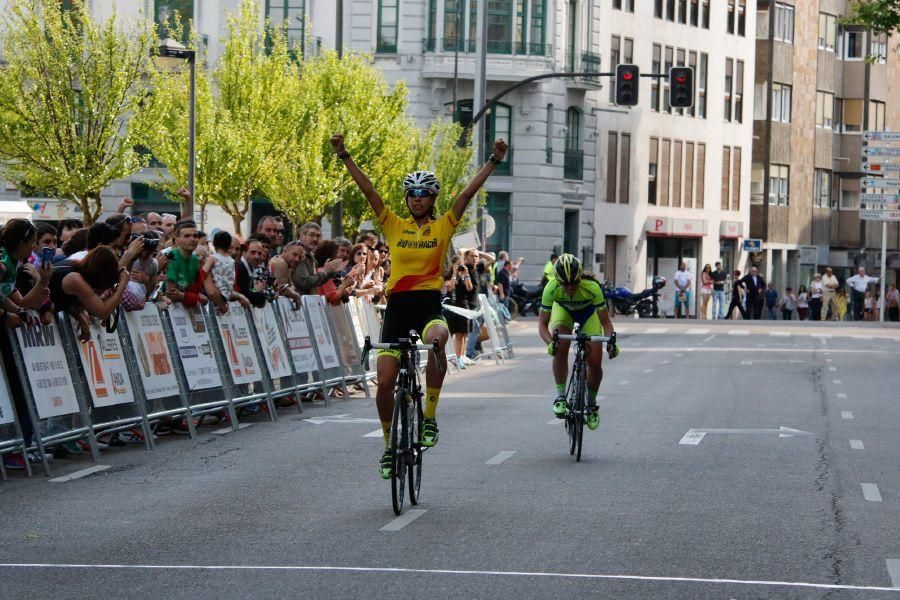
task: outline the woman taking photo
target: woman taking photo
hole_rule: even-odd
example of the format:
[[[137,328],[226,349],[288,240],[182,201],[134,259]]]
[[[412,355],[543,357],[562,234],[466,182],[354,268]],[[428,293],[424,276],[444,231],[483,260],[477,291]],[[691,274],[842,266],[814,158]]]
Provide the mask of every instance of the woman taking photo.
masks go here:
[[[467,268],[463,263],[460,255],[454,255],[445,277],[447,284],[448,305],[469,310],[473,309],[472,303],[474,286]],[[474,363],[465,356],[466,339],[469,332],[469,320],[461,315],[445,309],[444,314],[451,336],[458,367],[462,369],[469,364]]]
[[[36,228],[30,221],[23,219],[10,219],[0,234],[0,321],[12,328],[19,327],[25,324],[27,309],[41,307],[46,301],[46,289],[52,273],[51,261],[45,262],[39,272],[33,265],[25,263],[35,249]],[[17,280],[20,270],[35,280],[29,291],[23,296],[17,286]]]

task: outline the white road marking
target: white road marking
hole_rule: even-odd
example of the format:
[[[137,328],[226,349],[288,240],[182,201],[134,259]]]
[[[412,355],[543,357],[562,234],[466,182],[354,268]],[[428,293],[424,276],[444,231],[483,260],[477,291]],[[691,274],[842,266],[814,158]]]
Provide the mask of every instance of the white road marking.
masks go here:
[[[689,430],[681,439],[679,443],[681,445],[699,445],[702,440],[706,434],[705,432],[700,432],[692,430]]]
[[[810,334],[811,337],[818,338],[825,339],[831,338],[834,336],[831,334]]]
[[[744,365],[748,365],[768,363],[779,364],[801,364],[807,362],[802,360],[791,360],[787,361],[781,360],[744,360],[739,364]]]
[[[626,380],[624,380],[619,382],[619,385],[629,385],[630,382]]]
[[[671,363],[671,361],[670,360],[666,360],[661,362],[662,365],[667,365]]]
[[[900,559],[886,559],[886,565],[892,584],[896,589],[900,589]]]
[[[660,327],[652,327],[647,329],[644,333],[647,334],[664,334],[668,332],[670,328]]]
[[[556,418],[554,418],[554,419],[547,422],[548,425],[558,425],[564,423],[565,421],[564,419]]]
[[[645,374],[651,373],[655,370],[651,369],[646,369],[642,371]]]
[[[502,451],[484,463],[487,465],[498,465],[504,462],[514,455],[516,451]]]
[[[220,435],[218,436],[226,435],[235,431],[232,427],[226,427],[221,429],[215,430],[211,432],[214,435]],[[241,430],[254,425],[251,423],[242,423],[238,425],[237,430]]]
[[[400,530],[420,517],[428,510],[425,509],[411,509],[390,522],[380,529],[380,531],[387,531],[391,532]]]
[[[812,435],[811,433],[782,426],[778,429],[705,429],[703,428],[691,429],[682,437],[679,443],[681,445],[699,445],[704,438],[706,434],[722,433],[723,434],[765,434],[778,433],[780,438],[788,437]]]
[[[747,353],[747,351],[779,354],[784,353],[824,353],[824,348],[793,348],[777,347],[755,348],[750,349],[746,346],[739,347],[697,347],[691,351],[716,353],[725,352],[736,352]],[[855,349],[842,349],[831,352],[849,355],[897,355],[897,350]],[[628,345],[629,352],[640,352],[663,353],[679,352],[676,357],[682,356],[683,348],[649,346],[631,350],[633,345]]]
[[[839,385],[843,382],[842,381],[838,379],[834,379],[833,382],[834,385]]]
[[[709,334],[710,330],[709,329],[699,328],[691,328],[693,329],[688,329],[686,332],[687,335],[705,335]]]
[[[828,358],[824,360],[826,361],[824,362],[828,363],[833,362],[833,359],[829,358]]]
[[[861,485],[863,492],[865,500],[873,502],[881,502],[882,498],[879,490],[877,485],[873,483],[862,483]]]
[[[291,572],[335,572],[479,576],[547,578],[683,583],[801,588],[836,590],[896,592],[900,587],[869,586],[791,581],[661,576],[614,574],[548,572],[534,571],[506,571],[430,569],[422,569],[395,567],[365,567],[318,565],[206,565],[88,564],[14,563],[0,563],[0,569],[108,570],[189,571],[249,572],[254,571]],[[900,567],[900,559],[888,559],[888,569],[893,575]],[[416,512],[416,508],[405,514]]]
[[[842,411],[841,414],[841,418],[849,420],[854,418],[853,412],[851,411]]]
[[[682,357],[683,355],[683,353],[678,353],[677,352],[676,357]]]
[[[716,334],[713,334],[701,341],[704,343],[711,341],[716,337]]]
[[[767,346],[764,344],[758,344],[757,343],[756,348],[764,348]]]
[[[729,330],[726,334],[733,336],[749,336],[750,334],[749,330]]]
[[[775,337],[791,337],[792,334],[790,332],[780,331],[774,331],[769,333],[770,336]]]
[[[63,483],[82,478],[92,474],[112,468],[108,465],[96,465],[74,472],[68,475],[58,477],[48,480],[52,483]]]
[[[847,397],[848,397],[846,393],[837,393],[836,395],[838,399],[847,399]]]
[[[829,369],[828,367],[829,372],[835,372],[837,371],[837,367],[830,366]]]
[[[382,438],[384,435],[383,431],[380,429],[373,431],[362,436],[362,437],[367,438]]]
[[[851,449],[858,450],[864,450],[865,448],[863,442],[860,440],[851,439],[849,442]]]
[[[852,335],[851,338],[854,339],[861,340],[865,340],[870,341],[875,339],[873,338],[875,337],[869,336]]]

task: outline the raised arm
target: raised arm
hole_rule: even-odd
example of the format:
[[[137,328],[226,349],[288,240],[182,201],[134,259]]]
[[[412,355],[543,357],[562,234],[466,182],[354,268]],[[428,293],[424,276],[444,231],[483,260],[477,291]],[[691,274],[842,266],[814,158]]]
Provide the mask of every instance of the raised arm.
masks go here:
[[[382,199],[375,189],[367,175],[359,168],[350,156],[344,145],[344,136],[340,134],[336,134],[331,137],[331,143],[335,153],[344,164],[353,179],[367,200],[377,216],[381,215],[385,205]]]
[[[485,163],[456,199],[452,207],[453,214],[457,220],[461,219],[472,199],[504,157],[507,149],[507,145],[504,140],[499,139],[494,142],[492,157],[489,161]]]

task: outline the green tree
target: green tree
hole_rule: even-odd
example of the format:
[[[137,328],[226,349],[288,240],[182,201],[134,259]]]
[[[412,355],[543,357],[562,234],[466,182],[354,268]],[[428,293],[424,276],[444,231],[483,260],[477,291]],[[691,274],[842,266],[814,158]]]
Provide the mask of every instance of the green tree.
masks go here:
[[[862,25],[874,32],[891,34],[900,32],[900,3],[896,0],[855,0],[851,7],[851,12],[846,22],[858,25]]]
[[[0,71],[0,173],[19,187],[77,204],[84,214],[86,223],[94,222],[102,212],[100,192],[112,181],[129,175],[143,166],[145,160],[134,148],[138,133],[132,125],[132,116],[138,111],[147,92],[146,80],[151,69],[155,38],[151,23],[139,22],[122,29],[114,16],[99,24],[90,17],[82,0],[72,0],[71,9],[62,10],[58,0],[11,0],[0,20],[2,52],[7,64]]]
[[[296,64],[290,56],[284,35],[276,29],[267,31],[259,26],[259,6],[255,0],[242,0],[238,13],[229,15],[223,53],[217,66],[212,71],[197,65],[195,202],[202,212],[211,204],[220,206],[232,219],[237,232],[249,209],[252,199],[263,190],[286,159],[290,147],[303,123],[303,111],[298,101],[299,81]],[[170,178],[154,184],[175,199],[175,191],[186,182],[188,167],[189,74],[183,71],[173,72],[161,68],[153,75],[154,91],[143,113],[146,146],[168,167]],[[197,46],[195,33],[191,43]]]

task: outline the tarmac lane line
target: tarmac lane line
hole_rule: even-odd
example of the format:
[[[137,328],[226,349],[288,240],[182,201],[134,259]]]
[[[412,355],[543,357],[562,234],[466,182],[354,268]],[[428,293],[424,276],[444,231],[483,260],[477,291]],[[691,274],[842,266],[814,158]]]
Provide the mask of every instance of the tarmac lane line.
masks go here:
[[[484,463],[487,465],[497,465],[501,464],[513,456],[517,452],[513,451],[502,451]]]
[[[882,502],[882,497],[878,488],[877,484],[871,483],[861,483],[864,499],[871,502]]]
[[[50,483],[63,483],[82,478],[111,468],[111,465],[95,465],[74,472],[67,475],[54,478],[49,480]]]
[[[900,559],[888,559],[887,565],[894,587],[793,581],[738,579],[725,578],[589,573],[580,573],[459,569],[439,569],[396,567],[377,567],[322,565],[191,565],[109,564],[41,563],[0,563],[0,570],[118,570],[171,571],[249,572],[258,571],[283,572],[334,572],[458,576],[512,578],[547,578],[593,580],[632,581],[654,583],[676,583],[722,585],[735,585],[751,587],[780,587],[792,589],[809,589],[888,592],[900,591],[895,575],[900,575]],[[412,509],[400,517],[417,512],[417,518],[426,510]]]
[[[853,412],[851,411],[842,411],[841,414],[841,418],[844,419],[849,420],[854,418]]]
[[[850,447],[854,450],[864,450],[865,448],[863,443],[862,440],[851,439],[849,442]]]
[[[380,531],[391,532],[399,531],[422,516],[427,512],[427,509],[411,509],[394,519],[380,529]]]

